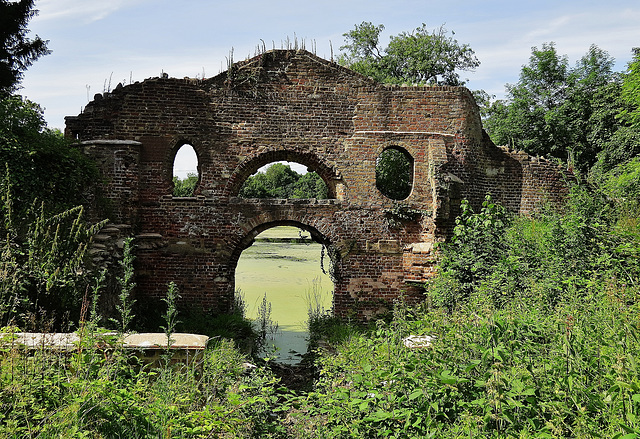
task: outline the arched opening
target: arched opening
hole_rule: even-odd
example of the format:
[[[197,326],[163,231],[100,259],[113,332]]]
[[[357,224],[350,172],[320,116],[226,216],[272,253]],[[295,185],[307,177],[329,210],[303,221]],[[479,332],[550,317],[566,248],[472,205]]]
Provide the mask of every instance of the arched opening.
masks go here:
[[[173,185],[173,196],[178,197],[189,197],[193,196],[199,180],[199,164],[197,154],[192,145],[184,143],[177,151],[174,158],[172,179]]]
[[[333,168],[325,163],[322,158],[312,152],[295,150],[295,151],[283,149],[262,152],[252,157],[248,157],[240,163],[232,173],[224,190],[224,196],[238,197],[243,186],[250,177],[257,175],[261,172],[265,173],[269,166],[276,163],[287,165],[305,179],[299,184],[306,183],[313,178],[315,184],[317,176],[323,182],[318,184],[326,187],[327,199],[336,199],[338,194],[343,192],[343,184],[340,177]],[[249,199],[247,191],[243,189],[243,196]],[[305,176],[312,171],[318,176],[313,175]],[[266,198],[274,198],[267,192]]]
[[[403,148],[396,146],[392,146],[385,149],[378,157],[376,161],[376,187],[382,194],[391,199],[396,200],[405,200],[411,193],[413,186],[414,161],[412,156]]]
[[[316,242],[317,232],[315,237],[301,225],[292,223],[284,225],[275,223],[261,227],[263,231],[254,237],[253,244],[244,249],[238,260],[235,272],[235,285],[246,305],[246,315],[254,321],[254,325],[258,331],[265,331],[266,354],[270,354],[270,347],[276,346],[278,361],[289,363],[298,363],[307,349],[308,328],[307,324],[309,313],[330,313],[333,294],[333,284],[328,272],[330,263],[322,244]]]
[[[288,199],[292,198],[303,199],[328,199],[328,187],[319,174],[299,163],[280,161],[270,163],[263,166],[245,180],[240,189],[238,196],[242,198],[277,198]]]

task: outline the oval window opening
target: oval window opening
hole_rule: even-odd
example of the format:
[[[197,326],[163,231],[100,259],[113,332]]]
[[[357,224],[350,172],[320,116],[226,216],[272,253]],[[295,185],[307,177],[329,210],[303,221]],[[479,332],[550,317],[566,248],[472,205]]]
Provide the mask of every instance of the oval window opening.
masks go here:
[[[309,170],[304,165],[294,162],[274,162],[261,167],[257,172],[247,178],[240,190],[238,196],[242,198],[260,198],[265,199],[270,198],[289,199],[293,198],[302,199],[328,199],[328,189],[325,183],[317,173]]]
[[[188,144],[183,144],[177,152],[174,160],[173,169],[173,196],[180,197],[189,197],[194,195],[194,191],[199,179],[198,170],[198,160],[197,155],[193,147]]]
[[[413,159],[408,152],[400,148],[395,147],[391,147],[384,150],[378,157],[376,161],[376,187],[382,194],[391,199],[396,200],[402,200],[407,198],[411,194],[413,183]]]

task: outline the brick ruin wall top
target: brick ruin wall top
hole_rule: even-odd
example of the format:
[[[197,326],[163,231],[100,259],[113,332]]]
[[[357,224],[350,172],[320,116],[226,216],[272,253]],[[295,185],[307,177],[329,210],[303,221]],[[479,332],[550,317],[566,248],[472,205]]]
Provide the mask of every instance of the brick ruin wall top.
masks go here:
[[[235,264],[241,252],[260,231],[277,224],[294,224],[310,230],[316,239],[333,248],[334,262],[340,274],[336,279],[334,304],[338,313],[360,302],[370,303],[393,298],[411,282],[424,281],[433,269],[432,242],[446,238],[462,197],[478,208],[487,192],[513,212],[530,213],[542,200],[560,200],[565,192],[566,172],[544,160],[495,146],[483,131],[479,112],[471,93],[462,87],[400,87],[383,85],[305,51],[274,50],[232,66],[229,71],[208,80],[153,78],[97,95],[80,115],[66,118],[66,135],[82,141],[85,151],[99,163],[106,180],[104,191],[110,202],[110,215],[115,221],[130,224],[141,241],[153,241],[140,251],[138,277],[141,290],[152,296],[162,294],[162,282],[182,278],[183,296],[209,307],[224,307],[232,293]],[[327,184],[331,200],[265,201],[237,199],[237,194],[245,179],[265,164],[280,160],[295,161],[317,172]],[[375,166],[380,153],[390,147],[404,149],[414,162],[413,188],[408,198],[399,202],[387,198],[376,189]],[[172,198],[172,169],[176,151],[185,143],[194,146],[198,159],[199,180],[194,198]],[[399,207],[422,212],[414,218],[397,222],[389,219]]]

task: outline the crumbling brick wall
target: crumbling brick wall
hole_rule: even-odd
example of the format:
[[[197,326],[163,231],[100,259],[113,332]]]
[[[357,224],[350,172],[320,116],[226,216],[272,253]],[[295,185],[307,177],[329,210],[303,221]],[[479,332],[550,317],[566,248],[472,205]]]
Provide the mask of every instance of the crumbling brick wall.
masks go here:
[[[66,135],[83,142],[86,153],[97,160],[105,177],[104,192],[109,199],[109,214],[115,222],[130,224],[137,239],[137,281],[140,295],[162,297],[170,280],[178,283],[183,300],[197,306],[223,311],[229,308],[233,295],[236,263],[241,253],[259,232],[276,225],[294,225],[310,231],[315,239],[327,246],[335,266],[334,308],[339,316],[353,312],[366,317],[382,310],[403,291],[410,300],[421,300],[419,284],[433,274],[433,243],[446,239],[462,198],[467,198],[477,208],[488,191],[513,212],[528,213],[545,199],[563,197],[565,173],[549,162],[494,146],[483,131],[478,110],[469,90],[458,87],[388,87],[305,51],[274,50],[233,66],[230,70],[208,80],[152,78],[95,97],[80,115],[66,118]],[[298,162],[317,172],[329,187],[330,200],[245,200],[236,197],[244,180],[264,164],[282,160]],[[385,197],[376,187],[376,159],[388,147],[400,148],[414,159],[413,190],[405,200],[397,201]],[[172,167],[177,150],[184,144],[192,145],[198,157],[199,181],[193,198],[172,197]]]

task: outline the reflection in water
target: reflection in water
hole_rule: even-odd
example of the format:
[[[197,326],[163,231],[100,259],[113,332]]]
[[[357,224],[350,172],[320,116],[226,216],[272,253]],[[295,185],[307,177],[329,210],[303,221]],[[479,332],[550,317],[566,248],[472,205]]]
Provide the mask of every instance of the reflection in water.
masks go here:
[[[259,234],[254,244],[242,253],[236,269],[236,288],[242,291],[247,307],[247,317],[255,320],[265,294],[271,305],[271,320],[278,323],[278,331],[273,340],[267,340],[267,345],[276,345],[279,362],[294,363],[299,361],[299,356],[305,353],[307,346],[306,339],[308,335],[306,326],[308,306],[307,296],[315,289],[322,293],[321,302],[325,309],[330,309],[333,285],[328,275],[323,274],[320,265],[321,245],[308,239],[300,240],[300,236],[309,237],[308,233],[294,227],[276,227]]]

